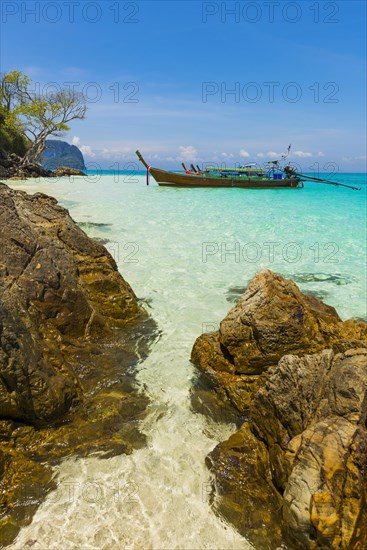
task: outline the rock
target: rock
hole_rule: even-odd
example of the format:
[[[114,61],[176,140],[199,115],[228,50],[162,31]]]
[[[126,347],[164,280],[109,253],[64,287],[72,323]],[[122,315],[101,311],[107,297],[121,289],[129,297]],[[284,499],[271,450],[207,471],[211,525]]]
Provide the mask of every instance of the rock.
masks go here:
[[[48,466],[33,460],[29,457],[25,457],[23,453],[5,445],[0,445],[0,475],[3,487],[6,480],[5,490],[0,498],[1,508],[0,530],[2,547],[11,543],[18,534],[20,525],[26,525],[30,523],[33,515],[49,491],[56,488],[56,484],[53,475],[52,469]],[[12,513],[7,513],[10,509]]]
[[[263,383],[261,375],[271,366],[275,366],[283,355],[291,353],[297,355],[318,352],[328,347],[337,346],[337,351],[342,351],[367,340],[367,325],[353,320],[342,322],[334,308],[325,304],[311,295],[302,294],[295,283],[267,270],[261,270],[255,276],[235,307],[229,311],[217,332],[201,335],[196,341],[192,351],[192,361],[200,370],[200,377],[216,387],[219,395],[241,413],[248,409],[254,394]]]
[[[6,179],[8,178],[14,180],[21,180],[29,178],[46,177],[52,177],[52,172],[35,163],[29,163],[26,165],[22,165],[22,157],[21,157],[14,153],[9,154],[2,150],[0,161],[0,177]]]
[[[259,548],[275,548],[279,543],[278,537],[269,542],[269,531],[273,535],[280,527],[285,541],[291,549],[343,549],[367,547],[367,440],[366,420],[367,415],[367,346],[336,354],[330,349],[317,354],[303,356],[285,355],[275,368],[270,368],[265,377],[265,385],[257,393],[250,408],[250,418],[236,435],[218,446],[209,456],[211,470],[216,476],[219,498],[217,509],[239,529],[257,543]],[[266,532],[260,531],[261,517],[267,528]]]
[[[8,171],[6,167],[1,164],[0,165],[0,180],[1,178],[6,179],[8,176]]]
[[[64,166],[58,166],[53,172],[53,177],[77,176],[85,176],[86,174],[82,171],[78,169]]]
[[[251,541],[257,549],[270,550],[277,548],[282,542],[281,521],[281,512],[282,498],[273,485],[270,475],[269,456],[265,445],[252,434],[246,422],[239,431],[231,436],[228,440],[220,444],[207,456],[206,463],[208,467],[215,476],[215,486],[216,495],[212,503],[216,511],[237,527],[240,533]]]
[[[118,272],[114,261],[105,248],[87,237],[71,219],[66,210],[57,205],[54,199],[39,193],[33,196],[13,191],[2,185],[0,189],[1,196],[0,213],[2,226],[12,228],[0,235],[0,264],[3,274],[0,288],[2,307],[1,313],[2,327],[2,378],[4,382],[0,384],[0,416],[17,419],[32,420],[48,420],[69,408],[72,396],[66,387],[72,387],[74,394],[77,390],[76,375],[63,358],[64,352],[63,348],[71,339],[81,343],[95,337],[111,335],[112,326],[121,326],[143,314],[131,289]],[[37,346],[33,345],[36,339],[43,341]],[[25,378],[29,385],[24,388]]]
[[[12,492],[13,471],[6,466],[10,459],[21,462],[24,473],[20,487],[27,478],[26,472],[48,490],[48,477],[43,467],[36,471],[36,464],[55,463],[63,456],[71,454],[85,455],[93,451],[110,455],[130,452],[144,444],[144,438],[137,429],[137,421],[144,415],[148,399],[134,390],[134,375],[131,367],[148,352],[149,339],[155,326],[140,306],[132,289],[119,273],[114,259],[102,245],[91,239],[82,231],[55,199],[41,193],[29,195],[0,184],[0,222],[3,229],[0,234],[0,468],[2,452],[4,458],[0,497],[0,530],[12,534],[31,517],[26,498],[21,499],[22,491]]]
[[[35,163],[31,163],[29,164],[23,168],[23,174],[27,177],[31,177],[35,178],[40,177],[52,177],[52,173],[51,171],[44,168],[40,165]]]
[[[86,170],[83,155],[79,148],[75,145],[71,145],[64,141],[51,139],[45,141],[45,149],[42,155],[41,163],[47,170],[55,170],[58,166],[69,167],[80,170]]]
[[[29,178],[33,178],[44,177],[49,178],[54,177],[77,176],[85,176],[85,174],[79,167],[85,168],[83,158],[81,163],[76,161],[75,166],[57,166],[56,170],[53,172],[49,169],[39,164],[33,163],[22,165],[22,158],[14,153],[7,154],[2,150],[0,161],[0,178],[16,180],[21,180]],[[55,157],[51,163],[52,167],[56,166],[56,160],[62,158],[67,161],[70,160],[69,155],[63,156],[59,157]],[[49,166],[48,162],[44,166]],[[58,143],[56,139],[54,143]]]
[[[284,544],[293,550],[367,548],[367,407],[367,325],[363,322],[341,320],[334,309],[312,296],[302,294],[295,284],[268,270],[262,270],[256,274],[238,303],[221,323],[219,331],[200,336],[195,343],[191,358],[199,368],[198,383],[193,394],[193,403],[201,401],[201,412],[207,411],[215,417],[221,410],[226,420],[228,406],[237,412],[237,418],[247,419],[238,432],[216,447],[207,457],[207,465],[215,476],[212,499],[214,508],[259,548],[274,549]]]

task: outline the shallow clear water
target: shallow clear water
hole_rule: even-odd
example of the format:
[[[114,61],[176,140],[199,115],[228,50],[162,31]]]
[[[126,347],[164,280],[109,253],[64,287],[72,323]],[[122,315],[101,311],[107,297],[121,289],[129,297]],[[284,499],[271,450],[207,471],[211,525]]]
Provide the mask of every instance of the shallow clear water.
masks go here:
[[[208,503],[209,476],[204,464],[206,454],[235,429],[232,425],[216,424],[190,410],[189,394],[194,370],[189,361],[190,352],[195,339],[202,331],[214,330],[232,305],[229,300],[246,284],[258,269],[266,267],[297,280],[302,290],[316,293],[336,308],[343,319],[353,317],[366,318],[366,175],[338,175],[340,181],[363,186],[360,192],[316,184],[307,184],[304,189],[260,190],[223,189],[176,189],[145,185],[145,176],[114,175],[105,175],[94,182],[77,179],[45,183],[30,181],[11,186],[31,192],[41,191],[57,197],[90,236],[108,240],[106,246],[114,256],[123,275],[127,279],[159,325],[163,335],[153,346],[152,353],[139,367],[138,382],[151,398],[152,404],[142,427],[148,438],[148,446],[129,455],[103,460],[94,457],[64,461],[56,470],[60,487],[47,498],[36,514],[31,525],[22,530],[12,548],[23,549],[29,541],[35,541],[32,548],[139,549],[242,549],[251,547],[246,540],[212,513]]]

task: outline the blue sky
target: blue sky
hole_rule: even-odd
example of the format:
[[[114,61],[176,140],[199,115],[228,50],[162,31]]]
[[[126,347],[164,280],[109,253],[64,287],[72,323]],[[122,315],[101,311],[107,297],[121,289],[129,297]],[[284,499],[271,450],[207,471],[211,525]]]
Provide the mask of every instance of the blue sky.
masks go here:
[[[181,161],[230,163],[256,161],[261,163],[280,154],[292,143],[292,161],[299,163],[303,170],[366,171],[366,96],[365,43],[366,3],[362,1],[236,1],[100,1],[1,1],[1,71],[22,70],[31,76],[38,87],[43,90],[52,82],[57,86],[70,86],[89,95],[87,120],[73,122],[66,139],[82,148],[87,162],[96,162],[106,168],[134,160],[134,151],[139,147],[150,163],[164,167],[179,167]]]

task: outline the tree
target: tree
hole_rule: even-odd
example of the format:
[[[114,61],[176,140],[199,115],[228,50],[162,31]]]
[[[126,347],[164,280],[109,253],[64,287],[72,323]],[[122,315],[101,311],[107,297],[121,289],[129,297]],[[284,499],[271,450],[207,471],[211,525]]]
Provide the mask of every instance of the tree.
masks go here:
[[[84,119],[86,111],[85,99],[82,94],[66,89],[45,96],[33,94],[30,90],[31,78],[18,71],[12,71],[3,76],[0,82],[0,108],[5,125],[18,131],[30,140],[30,145],[22,161],[22,166],[38,161],[45,147],[45,141],[48,136],[60,136],[70,129],[68,123],[75,119]]]
[[[17,131],[24,134],[24,127],[19,116],[20,112],[20,98],[25,92],[31,81],[29,77],[18,71],[13,71],[1,77],[0,84],[0,123],[12,131]]]

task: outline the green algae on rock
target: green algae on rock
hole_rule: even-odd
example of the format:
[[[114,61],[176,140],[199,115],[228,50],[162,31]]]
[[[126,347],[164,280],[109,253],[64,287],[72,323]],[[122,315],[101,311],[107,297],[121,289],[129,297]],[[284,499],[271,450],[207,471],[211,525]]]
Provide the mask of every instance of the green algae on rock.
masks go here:
[[[221,322],[218,331],[201,335],[197,338],[192,351],[192,362],[198,367],[200,378],[215,386],[220,399],[234,407],[241,414],[249,408],[253,396],[263,383],[264,379],[263,375],[269,367],[275,366],[282,356],[291,353],[297,355],[308,353],[315,353],[334,345],[348,349],[367,339],[367,324],[351,320],[342,322],[334,308],[325,304],[313,296],[302,293],[295,283],[265,269],[257,273],[236,305]]]
[[[0,531],[5,544],[10,542],[21,526],[29,522],[34,511],[48,490],[54,486],[50,466],[65,456],[72,454],[83,456],[91,452],[98,452],[103,456],[130,452],[144,444],[144,438],[138,429],[138,421],[144,414],[148,400],[136,387],[133,366],[148,353],[150,337],[156,326],[139,304],[131,288],[118,272],[115,261],[105,248],[84,233],[55,199],[40,193],[33,195],[9,189],[6,185],[0,184],[0,218],[3,229],[0,236],[0,434]],[[29,492],[37,489],[38,498],[30,499]]]
[[[208,456],[206,460],[207,467],[215,474],[215,486],[216,495],[213,499],[212,505],[219,513],[236,526],[240,533],[247,538],[262,550],[273,550],[282,543],[281,522],[281,511],[282,499],[272,482],[270,474],[270,462],[266,446],[252,434],[246,422],[238,432],[234,434],[226,441],[219,444]]]
[[[215,476],[217,493],[216,509],[230,521],[259,548],[275,548],[279,547],[281,534],[287,547],[297,550],[366,548],[367,544],[367,444],[366,416],[367,388],[367,347],[349,350],[341,355],[330,350],[300,358],[290,355],[283,357],[276,368],[267,373],[265,386],[256,395],[250,409],[250,420],[226,442],[220,443],[208,457],[208,465]]]
[[[231,310],[216,333],[206,334],[198,338],[191,355],[201,372],[199,390],[201,400],[223,407],[231,406],[240,418],[246,411],[247,421],[228,440],[219,444],[207,457],[207,464],[213,475],[212,503],[215,510],[230,522],[258,548],[271,550],[283,547],[299,550],[367,548],[367,324],[355,321],[341,321],[334,309],[300,292],[294,283],[265,270],[257,274],[237,306]],[[208,398],[204,395],[205,381]]]

